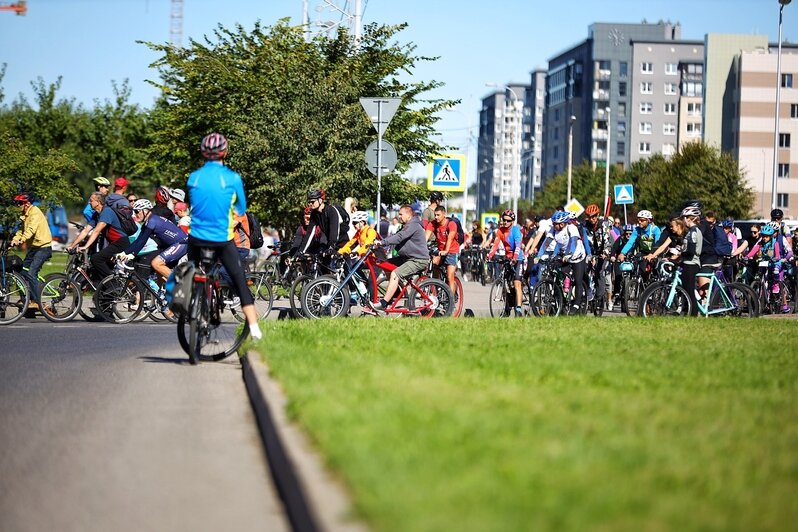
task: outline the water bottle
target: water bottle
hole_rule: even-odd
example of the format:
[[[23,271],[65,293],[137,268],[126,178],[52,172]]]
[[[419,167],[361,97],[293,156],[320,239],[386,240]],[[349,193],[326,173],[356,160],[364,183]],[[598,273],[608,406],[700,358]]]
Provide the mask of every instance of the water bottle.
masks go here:
[[[571,282],[570,277],[566,276],[563,282],[564,290],[565,293],[568,293],[570,290],[570,286]]]
[[[153,278],[154,277],[151,277],[147,279],[147,281],[150,287],[156,294],[160,292],[160,288]]]
[[[353,276],[353,277],[357,290],[357,292],[361,295],[366,295],[367,291],[366,287],[364,283],[357,274]]]

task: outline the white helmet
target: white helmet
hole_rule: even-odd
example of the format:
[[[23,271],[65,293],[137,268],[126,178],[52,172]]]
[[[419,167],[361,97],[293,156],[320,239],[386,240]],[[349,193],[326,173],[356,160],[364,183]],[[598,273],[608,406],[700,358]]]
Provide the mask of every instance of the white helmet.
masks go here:
[[[639,218],[651,220],[653,219],[653,214],[648,210],[642,210],[637,213],[637,217]]]
[[[701,216],[701,210],[696,207],[688,206],[682,210],[681,215],[683,217],[697,217]]]
[[[766,225],[772,226],[774,230],[779,231],[781,228],[781,223],[777,221],[771,221]]]
[[[184,202],[185,200],[185,193],[182,189],[176,188],[175,189],[171,189],[170,193],[171,197],[177,200],[177,201]]]
[[[140,199],[135,201],[132,206],[133,210],[138,211],[146,209],[152,210],[153,206],[150,200],[146,199]]]
[[[365,211],[357,211],[353,213],[352,212],[351,219],[352,223],[363,222],[368,223],[368,213]]]

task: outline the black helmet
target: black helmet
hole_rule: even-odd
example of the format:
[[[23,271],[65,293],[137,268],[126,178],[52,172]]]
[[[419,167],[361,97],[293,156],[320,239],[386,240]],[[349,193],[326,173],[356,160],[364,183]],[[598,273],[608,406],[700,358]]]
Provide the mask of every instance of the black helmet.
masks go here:
[[[313,189],[308,192],[307,197],[307,201],[318,200],[326,200],[326,195],[324,189]]]
[[[442,202],[444,198],[442,193],[438,191],[432,191],[430,194],[430,202],[433,202],[438,203]]]
[[[778,208],[771,210],[770,215],[771,219],[778,218],[783,218],[784,214],[782,210]]]
[[[703,207],[703,206],[700,200],[696,199],[689,199],[684,202],[682,206],[682,210],[689,207],[693,207],[699,209],[700,211]]]

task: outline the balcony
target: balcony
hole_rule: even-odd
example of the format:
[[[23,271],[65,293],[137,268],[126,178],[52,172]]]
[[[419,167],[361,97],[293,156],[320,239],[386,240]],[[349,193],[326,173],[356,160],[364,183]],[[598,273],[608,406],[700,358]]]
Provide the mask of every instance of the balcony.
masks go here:
[[[609,101],[610,97],[610,91],[608,90],[596,90],[594,91],[593,92],[593,98],[594,100],[603,101]]]
[[[611,71],[607,69],[598,69],[594,70],[594,78],[597,80],[609,80],[611,77]]]
[[[593,129],[591,138],[594,140],[607,140],[608,136],[607,130],[605,129]]]

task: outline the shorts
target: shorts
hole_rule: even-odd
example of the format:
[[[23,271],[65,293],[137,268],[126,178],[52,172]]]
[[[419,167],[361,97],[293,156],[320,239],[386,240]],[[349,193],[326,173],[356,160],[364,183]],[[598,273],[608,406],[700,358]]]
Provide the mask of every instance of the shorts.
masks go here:
[[[188,245],[186,241],[181,243],[176,243],[163,250],[163,251],[157,256],[163,260],[165,264],[175,264],[188,252]]]
[[[457,262],[458,260],[459,254],[455,253],[447,253],[443,258],[443,263],[447,266],[457,266]]]
[[[394,271],[394,272],[400,280],[404,281],[411,277],[424,271],[427,267],[429,263],[429,259],[423,259],[409,258],[404,260]]]
[[[717,263],[719,264],[709,264],[701,265],[701,267],[698,273],[705,274],[709,274],[714,273],[721,268],[721,264]]]

